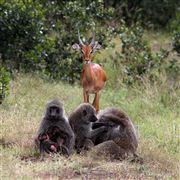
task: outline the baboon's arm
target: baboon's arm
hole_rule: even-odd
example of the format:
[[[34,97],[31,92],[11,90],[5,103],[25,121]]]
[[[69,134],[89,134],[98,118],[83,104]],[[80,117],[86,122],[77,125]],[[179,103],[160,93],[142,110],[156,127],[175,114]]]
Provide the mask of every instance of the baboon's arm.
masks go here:
[[[71,128],[69,124],[67,123],[66,122],[62,128],[60,125],[61,130],[65,135],[66,136],[64,144],[68,149],[69,151],[69,153],[70,155],[74,146],[75,140],[74,133]]]
[[[102,134],[101,133],[106,131],[107,129],[107,127],[104,127],[104,126],[90,131],[90,137],[87,138],[93,138],[100,135],[98,134]]]
[[[92,129],[96,129],[101,127],[104,126],[110,126],[110,124],[106,122],[95,122],[93,123],[92,124]]]
[[[106,122],[108,121],[115,124],[120,125],[123,127],[126,127],[127,125],[127,119],[122,117],[122,118],[119,117],[115,115],[111,114],[109,114],[105,115],[107,114],[103,115],[100,119],[100,122],[104,121],[103,120],[104,118]],[[102,121],[101,119],[102,118]]]

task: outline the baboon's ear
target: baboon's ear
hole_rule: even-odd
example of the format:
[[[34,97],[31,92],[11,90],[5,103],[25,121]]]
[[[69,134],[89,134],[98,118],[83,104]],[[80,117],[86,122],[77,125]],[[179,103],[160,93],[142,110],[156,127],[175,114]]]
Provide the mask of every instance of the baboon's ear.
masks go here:
[[[80,48],[79,44],[76,43],[72,45],[72,49],[78,51],[80,51],[81,47]]]
[[[87,114],[87,112],[85,108],[82,113],[83,113],[83,116],[86,116]]]

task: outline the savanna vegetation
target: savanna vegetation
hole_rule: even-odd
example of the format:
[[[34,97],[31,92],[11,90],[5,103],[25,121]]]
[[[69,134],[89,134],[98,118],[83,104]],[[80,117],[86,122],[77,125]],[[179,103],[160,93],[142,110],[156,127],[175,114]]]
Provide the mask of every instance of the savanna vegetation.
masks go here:
[[[0,133],[1,165],[0,173],[2,179],[120,179],[179,179],[179,149],[180,143],[179,139],[180,105],[180,5],[178,0],[159,0],[155,2],[148,0],[125,1],[117,0],[95,0],[91,1],[77,0],[65,0],[61,1],[51,0],[42,0],[38,1],[28,0],[0,0],[0,7],[0,124],[1,128]],[[39,154],[34,148],[34,138],[43,114],[45,103],[55,97],[59,97],[64,104],[67,115],[82,102],[82,88],[79,83],[81,69],[83,64],[80,55],[72,50],[71,45],[78,41],[77,34],[79,28],[83,41],[90,42],[93,31],[96,35],[96,39],[103,46],[102,50],[94,54],[94,62],[101,64],[107,72],[108,79],[105,87],[102,92],[100,103],[101,109],[114,106],[122,109],[128,113],[137,128],[139,135],[139,145],[137,153],[143,160],[139,162],[132,162],[132,158],[122,161],[108,161],[104,159],[94,159],[89,154],[80,156],[75,154],[69,158],[56,155],[47,158],[41,163],[38,158]]]

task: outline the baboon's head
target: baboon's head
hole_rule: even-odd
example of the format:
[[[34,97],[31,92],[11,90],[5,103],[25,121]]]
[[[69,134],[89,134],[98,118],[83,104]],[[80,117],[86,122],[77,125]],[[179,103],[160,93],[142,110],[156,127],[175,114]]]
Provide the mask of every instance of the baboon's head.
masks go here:
[[[78,110],[79,108],[79,113],[81,113],[81,117],[83,117],[80,119],[84,121],[84,123],[88,123],[97,121],[98,120],[96,116],[96,112],[94,107],[90,104],[86,103],[82,103],[79,107]]]
[[[47,120],[56,121],[62,118],[60,117],[63,117],[64,109],[63,110],[63,105],[59,100],[55,99],[51,101],[47,104],[46,113],[46,117],[49,119]]]

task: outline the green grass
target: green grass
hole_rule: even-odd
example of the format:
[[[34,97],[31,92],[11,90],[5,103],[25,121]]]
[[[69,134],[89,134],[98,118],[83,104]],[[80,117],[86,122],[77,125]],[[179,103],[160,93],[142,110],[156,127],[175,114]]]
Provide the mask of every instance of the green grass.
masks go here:
[[[19,74],[11,84],[11,93],[0,107],[0,137],[1,159],[1,170],[0,174],[2,179],[81,179],[85,178],[100,179],[179,179],[179,128],[180,118],[179,114],[180,107],[179,94],[178,90],[172,89],[169,93],[166,82],[163,80],[161,85],[150,85],[147,81],[140,87],[128,88],[122,85],[121,87],[112,89],[108,83],[102,92],[100,103],[101,109],[114,106],[122,109],[128,113],[138,130],[139,134],[139,144],[138,153],[143,159],[143,163],[133,163],[128,160],[122,161],[113,161],[93,159],[90,155],[84,156],[74,155],[67,159],[61,156],[49,157],[43,162],[40,162],[37,157],[38,155],[33,146],[33,140],[40,123],[46,103],[51,99],[58,96],[64,104],[67,115],[82,102],[82,88],[77,85],[73,86],[59,82],[47,82],[34,75],[25,75]]]

